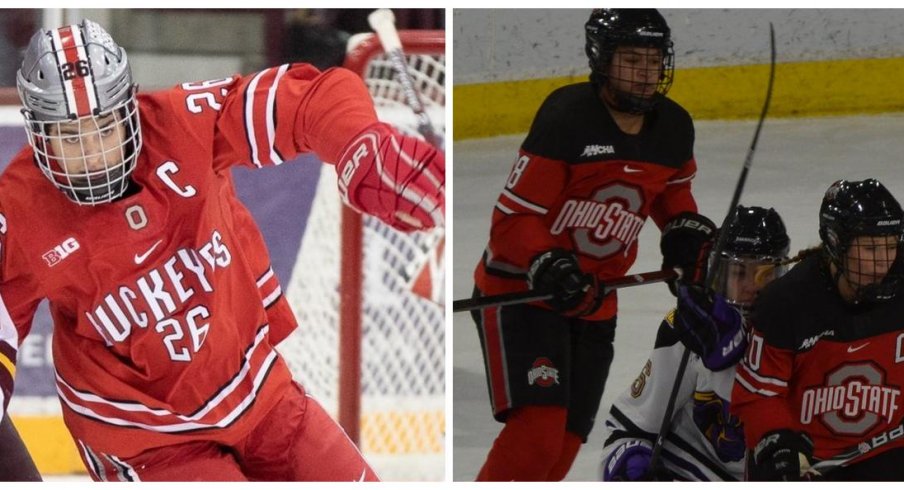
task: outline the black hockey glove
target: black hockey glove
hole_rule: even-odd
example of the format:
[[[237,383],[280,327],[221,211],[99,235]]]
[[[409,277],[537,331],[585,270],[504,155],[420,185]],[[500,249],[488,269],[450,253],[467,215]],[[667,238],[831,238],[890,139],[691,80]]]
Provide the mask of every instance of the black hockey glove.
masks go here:
[[[583,273],[579,266],[577,258],[572,252],[562,249],[553,249],[540,254],[533,259],[527,274],[529,287],[533,290],[550,293],[554,296],[545,302],[553,309],[567,316],[579,317],[590,314],[600,307],[603,297],[602,293],[603,289],[592,274]]]
[[[681,282],[687,284],[697,284],[703,281],[706,274],[706,267],[708,256],[716,230],[716,225],[708,218],[697,213],[689,212],[682,212],[665,225],[661,236],[660,247],[663,258],[663,269],[679,268],[682,272]],[[668,285],[671,292],[677,297],[676,281],[669,281]]]
[[[723,370],[736,364],[743,355],[747,345],[743,327],[743,318],[739,311],[726,302],[722,295],[714,294],[697,285],[679,285],[677,306],[673,323],[680,340],[687,348],[699,356],[707,369],[714,371]]]
[[[813,456],[813,444],[810,438],[804,433],[797,432],[787,429],[782,429],[767,433],[759,442],[754,450],[753,462],[750,469],[749,474],[751,481],[802,481],[802,474],[809,469]]]

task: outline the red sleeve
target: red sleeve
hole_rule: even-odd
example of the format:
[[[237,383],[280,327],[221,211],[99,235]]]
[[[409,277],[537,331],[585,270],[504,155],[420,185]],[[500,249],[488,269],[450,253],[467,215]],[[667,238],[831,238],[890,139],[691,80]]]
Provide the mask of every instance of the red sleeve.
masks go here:
[[[753,448],[760,441],[763,435],[773,430],[795,426],[787,400],[789,389],[789,381],[792,376],[794,352],[770,345],[761,333],[754,328],[750,336],[746,354],[743,360],[738,364],[732,393],[730,409],[743,423],[747,448]]]
[[[650,214],[655,223],[661,229],[675,216],[686,211],[697,212],[697,206],[691,191],[691,183],[696,174],[697,166],[695,160],[692,156],[667,182],[665,190],[658,195],[652,204]]]
[[[513,265],[526,268],[532,258],[542,251],[556,247],[556,242],[550,234],[548,225],[545,224],[545,216],[558,198],[565,186],[567,179],[567,163],[530,154],[522,149],[517,159],[494,208],[492,222],[490,243],[496,258]]]
[[[183,128],[193,133],[198,141],[209,141],[212,133],[214,140],[214,167],[218,170],[235,165],[258,167],[277,165],[302,153],[314,151],[323,162],[335,163],[351,139],[378,119],[368,90],[361,78],[350,70],[335,68],[322,72],[307,64],[285,64],[245,76],[236,76],[225,79],[181,84],[168,94],[171,105],[179,115]]]

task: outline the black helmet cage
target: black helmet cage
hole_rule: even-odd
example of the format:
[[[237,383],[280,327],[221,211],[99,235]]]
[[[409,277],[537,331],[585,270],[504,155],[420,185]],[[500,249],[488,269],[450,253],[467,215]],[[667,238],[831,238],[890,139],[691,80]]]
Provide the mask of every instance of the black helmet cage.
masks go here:
[[[854,240],[862,236],[893,236],[897,243],[897,254],[886,275],[880,282],[861,286],[856,289],[854,302],[880,302],[893,298],[904,283],[904,257],[904,212],[898,202],[882,184],[873,178],[862,181],[836,181],[827,191],[821,204],[819,233],[824,254],[836,269],[833,279],[834,286],[840,277],[844,276],[852,286],[857,283],[850,278],[850,272],[846,266],[845,259]]]
[[[790,242],[785,226],[779,214],[772,208],[738,206],[734,219],[728,227],[725,247],[718,257],[711,253],[709,267],[715,267],[715,290],[725,296],[727,302],[744,309],[751,305],[731,297],[729,284],[730,264],[737,263],[754,268],[759,287],[765,285],[767,276],[770,280],[785,274],[787,267],[781,263],[788,257]]]
[[[616,109],[629,113],[642,114],[652,109],[658,100],[668,92],[673,82],[674,70],[674,50],[669,26],[659,12],[654,9],[594,9],[585,26],[585,52],[588,57],[591,71],[590,79],[595,85],[604,86],[608,80],[610,66],[616,49],[621,46],[644,47],[658,48],[662,53],[661,69],[655,92],[652,97],[639,96],[629,92],[613,91]]]

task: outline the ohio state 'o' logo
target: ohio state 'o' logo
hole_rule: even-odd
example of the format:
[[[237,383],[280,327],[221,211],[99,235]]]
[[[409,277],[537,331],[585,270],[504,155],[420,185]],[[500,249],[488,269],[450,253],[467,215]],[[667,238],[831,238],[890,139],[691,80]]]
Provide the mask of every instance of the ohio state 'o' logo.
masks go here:
[[[559,373],[557,368],[555,368],[551,360],[545,357],[538,357],[532,364],[532,366],[528,373],[528,381],[529,385],[537,385],[541,387],[548,387],[559,383]]]
[[[845,435],[865,435],[884,420],[890,422],[897,417],[901,403],[901,392],[898,387],[886,385],[883,372],[875,365],[871,363],[845,364],[828,374],[824,385],[803,390],[801,401],[801,423],[808,424],[817,417],[836,434]]]
[[[557,235],[570,229],[576,249],[583,254],[599,259],[613,255],[628,248],[636,239],[645,221],[645,217],[641,216],[640,212],[644,202],[642,192],[638,189],[619,182],[599,188],[589,199],[570,199],[563,204],[550,230],[553,235]]]

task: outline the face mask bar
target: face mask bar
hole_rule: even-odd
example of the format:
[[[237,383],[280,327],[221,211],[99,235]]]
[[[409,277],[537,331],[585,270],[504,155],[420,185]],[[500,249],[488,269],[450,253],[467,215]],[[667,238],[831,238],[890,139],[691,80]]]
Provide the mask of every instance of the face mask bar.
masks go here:
[[[135,96],[103,113],[74,120],[52,121],[34,119],[29,111],[24,111],[29,142],[34,150],[37,163],[46,177],[72,201],[81,205],[93,205],[111,202],[123,195],[128,187],[130,175],[134,168],[142,145],[140,123]]]
[[[869,302],[880,302],[893,298],[897,293],[901,285],[901,280],[904,275],[900,256],[902,252],[902,236],[893,236],[891,241],[885,242],[879,237],[863,237],[869,240],[859,244],[855,239],[848,247],[840,272],[854,293],[854,303]]]
[[[654,106],[658,98],[666,94],[670,88],[673,78],[673,66],[674,52],[670,46],[663,54],[642,54],[647,48],[624,47],[618,49],[613,53],[608,67],[607,88],[613,96],[616,109],[626,112],[640,114],[647,112]],[[647,60],[653,56],[658,62],[652,64]]]

